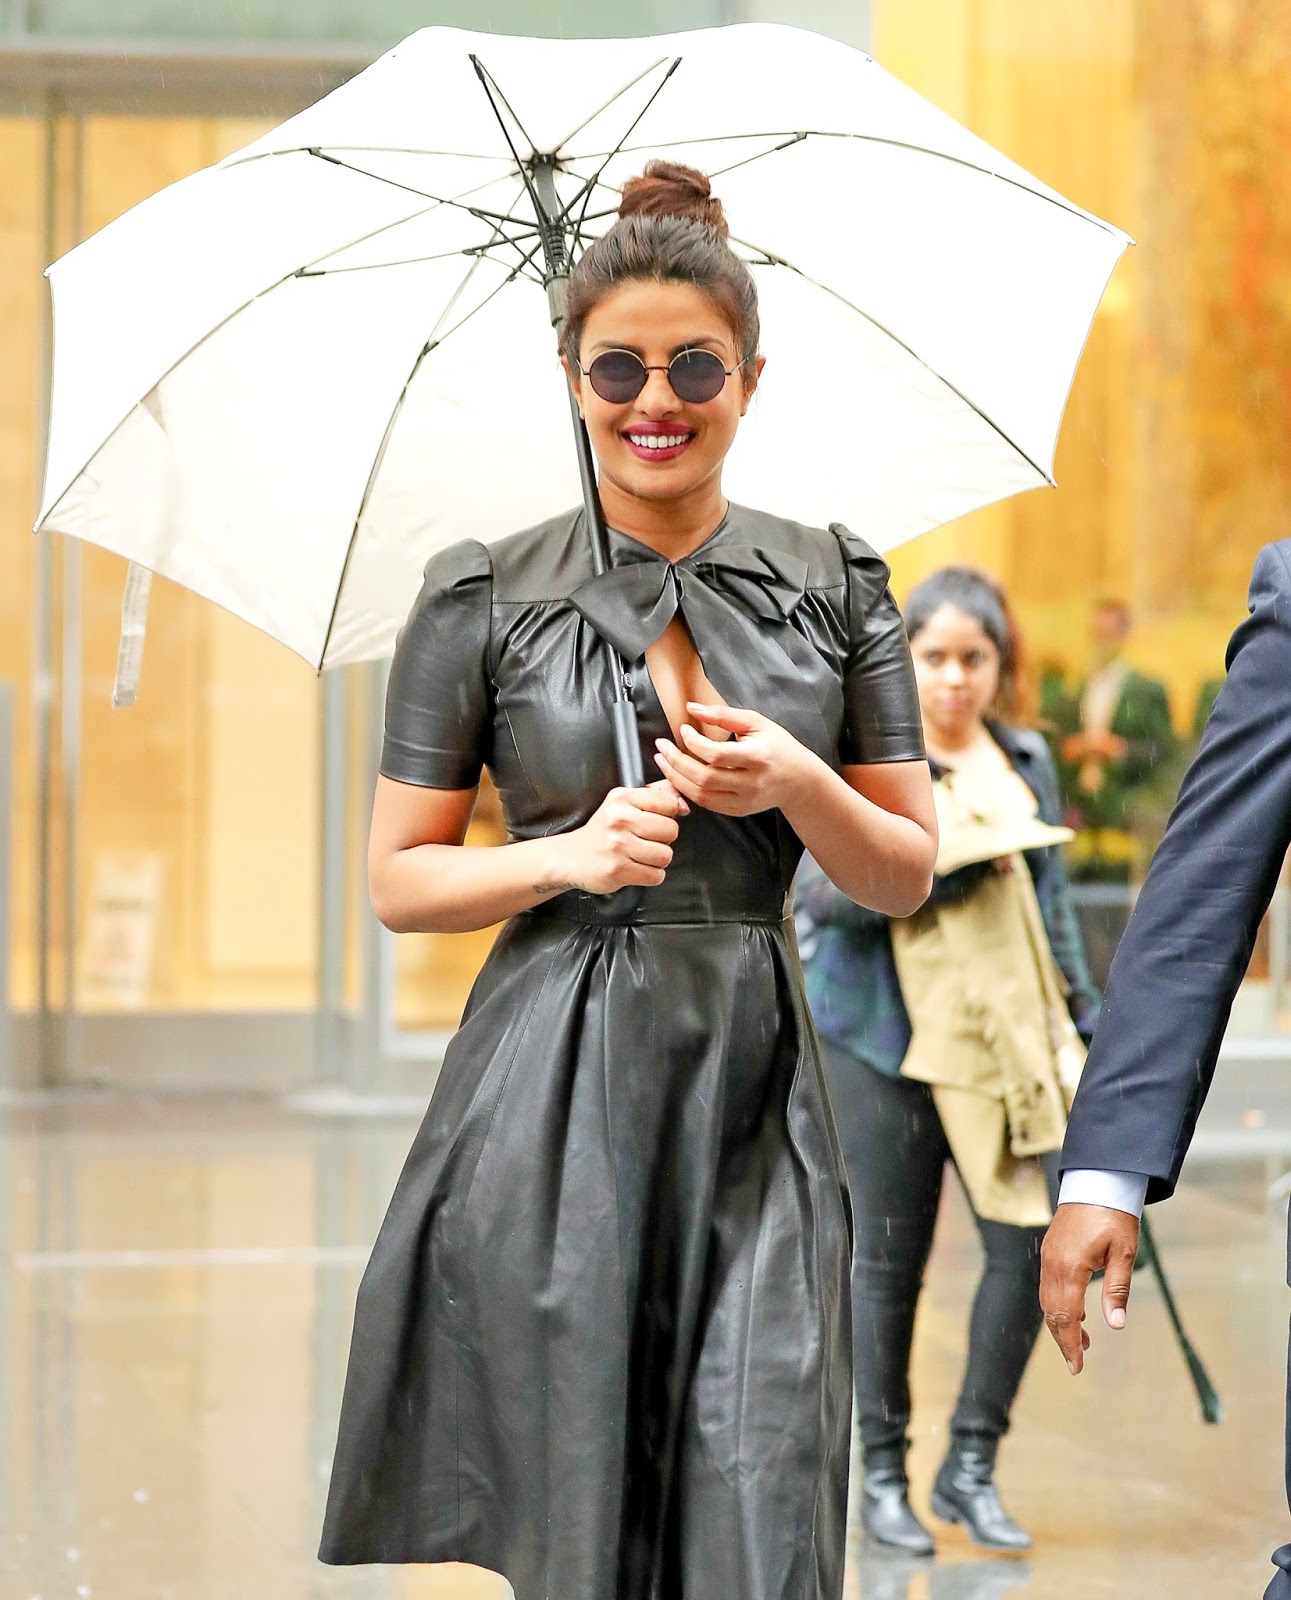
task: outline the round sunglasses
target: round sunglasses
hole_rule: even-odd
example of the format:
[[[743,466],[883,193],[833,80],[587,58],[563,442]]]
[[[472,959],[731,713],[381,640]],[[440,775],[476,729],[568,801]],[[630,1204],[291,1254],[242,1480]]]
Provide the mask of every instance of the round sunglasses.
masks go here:
[[[701,404],[715,399],[730,376],[746,365],[747,357],[728,370],[718,355],[707,349],[688,349],[680,352],[665,366],[649,366],[634,352],[627,350],[608,350],[597,356],[587,368],[578,367],[597,395],[608,403],[625,404],[635,399],[643,391],[650,371],[665,371],[676,397],[686,403]]]

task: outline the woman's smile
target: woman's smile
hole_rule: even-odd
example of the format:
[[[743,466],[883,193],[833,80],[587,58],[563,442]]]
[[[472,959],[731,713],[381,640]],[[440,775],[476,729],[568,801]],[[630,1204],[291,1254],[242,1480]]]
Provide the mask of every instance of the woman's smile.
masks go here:
[[[694,436],[694,429],[675,423],[644,422],[632,424],[621,432],[621,436],[636,458],[655,464],[674,461],[684,454]]]

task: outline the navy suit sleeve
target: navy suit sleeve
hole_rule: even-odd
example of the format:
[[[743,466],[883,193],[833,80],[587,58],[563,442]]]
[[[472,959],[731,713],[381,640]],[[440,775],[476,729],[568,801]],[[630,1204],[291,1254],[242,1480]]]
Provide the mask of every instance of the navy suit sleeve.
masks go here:
[[[1148,1201],[1171,1195],[1212,1078],[1227,1020],[1291,840],[1291,569],[1286,544],[1266,547],[1256,561],[1250,592],[1250,615],[1235,632],[1228,654],[1229,673],[1112,966],[1101,1016],[1072,1112],[1062,1156],[1063,1169],[1112,1169],[1148,1175]]]

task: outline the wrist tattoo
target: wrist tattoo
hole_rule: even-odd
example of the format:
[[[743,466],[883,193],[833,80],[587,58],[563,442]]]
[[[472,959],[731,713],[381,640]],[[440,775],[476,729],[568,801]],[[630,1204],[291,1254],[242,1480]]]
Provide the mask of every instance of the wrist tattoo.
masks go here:
[[[533,885],[533,892],[542,896],[552,896],[580,888],[581,886],[574,882],[558,881],[556,882],[540,882]]]

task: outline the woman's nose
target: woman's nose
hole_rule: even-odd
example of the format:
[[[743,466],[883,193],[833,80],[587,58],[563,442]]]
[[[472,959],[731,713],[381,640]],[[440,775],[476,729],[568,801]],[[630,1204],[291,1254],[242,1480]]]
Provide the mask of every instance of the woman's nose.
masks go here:
[[[651,416],[667,415],[676,411],[680,403],[671,385],[667,368],[651,370],[647,373],[646,383],[639,397],[639,405]]]

